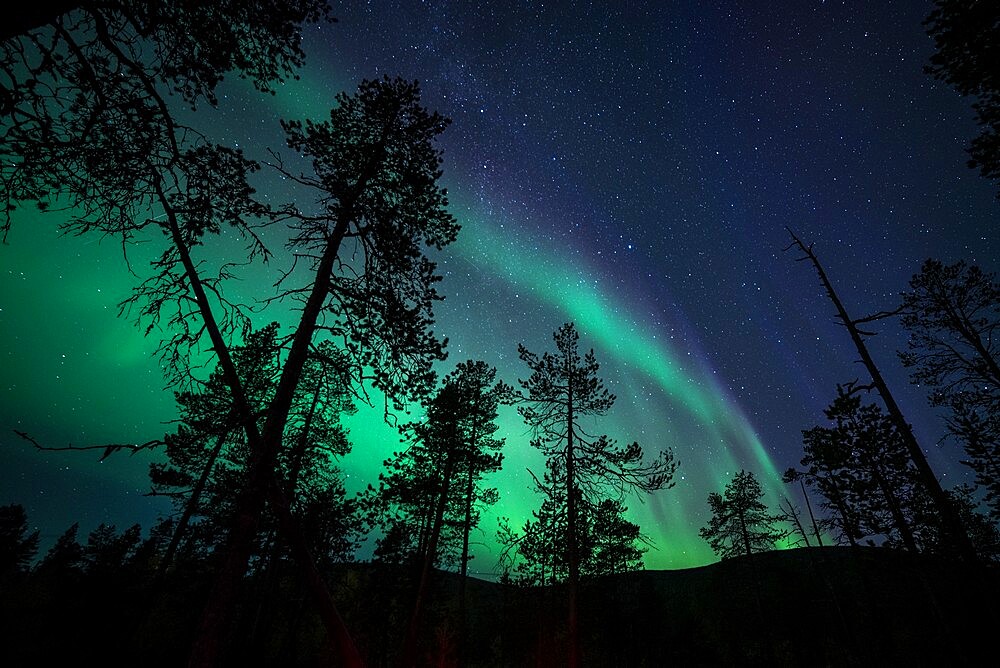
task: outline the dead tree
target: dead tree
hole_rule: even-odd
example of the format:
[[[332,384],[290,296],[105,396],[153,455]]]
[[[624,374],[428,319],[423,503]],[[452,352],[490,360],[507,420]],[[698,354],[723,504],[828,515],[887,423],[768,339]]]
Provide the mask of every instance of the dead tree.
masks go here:
[[[862,330],[860,326],[895,314],[883,312],[857,319],[851,318],[832,285],[826,273],[812,249],[812,244],[807,246],[789,229],[793,242],[785,249],[798,248],[804,255],[796,261],[808,260],[812,263],[826,292],[836,308],[838,320],[847,330],[872,380],[871,387],[878,392],[905,445],[919,476],[940,516],[943,530],[951,539],[960,557],[971,562],[977,562],[978,558],[972,542],[956,510],[937,479],[911,429],[865,344],[865,337],[874,333]]]

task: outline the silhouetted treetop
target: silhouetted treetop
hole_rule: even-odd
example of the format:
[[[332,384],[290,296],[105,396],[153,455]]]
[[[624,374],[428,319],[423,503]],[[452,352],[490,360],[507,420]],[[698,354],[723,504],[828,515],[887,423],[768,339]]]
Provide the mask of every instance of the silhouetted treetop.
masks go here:
[[[26,571],[30,566],[37,553],[40,534],[38,530],[29,533],[26,510],[19,504],[0,506],[0,578],[12,572]]]
[[[303,25],[333,20],[327,0],[207,0],[203,2],[186,2],[146,0],[112,0],[104,3],[87,0],[45,0],[26,4],[9,14],[0,33],[0,42],[29,34],[44,37],[47,31],[92,31],[99,44],[115,56],[121,43],[130,44],[129,56],[143,55],[159,78],[191,104],[200,98],[215,104],[214,90],[227,73],[235,71],[240,77],[250,80],[259,90],[274,93],[274,84],[296,77],[295,72],[305,61],[301,45]],[[140,51],[140,40],[148,45]]]
[[[235,70],[261,90],[270,90],[302,63],[301,24],[328,18],[327,3],[317,0],[256,0],[248,2],[212,2],[80,2],[74,11],[54,14],[50,22],[0,43],[0,201],[5,219],[1,225],[6,240],[11,212],[22,203],[33,202],[43,209],[60,206],[72,213],[64,228],[73,233],[93,231],[127,240],[140,229],[152,225],[166,226],[148,209],[172,202],[189,242],[220,223],[236,224],[259,253],[265,251],[242,218],[251,208],[245,174],[257,168],[238,151],[211,144],[200,132],[178,121],[169,96],[177,94],[192,107],[200,101],[215,105],[215,88],[227,73]]]
[[[986,491],[985,499],[994,518],[1000,518],[1000,343],[997,338],[1000,321],[1000,285],[993,274],[961,261],[948,265],[929,258],[911,279],[908,290],[902,293],[903,324],[909,335],[906,350],[899,353],[904,365],[910,369],[913,383],[929,387],[928,397],[932,405],[946,407],[948,412],[945,418],[949,433],[961,443],[968,458],[962,462],[976,471],[975,484]]]
[[[787,536],[787,531],[776,525],[783,521],[783,515],[770,513],[762,500],[764,494],[759,482],[752,472],[741,470],[727,483],[723,493],[713,492],[709,494],[708,501],[712,516],[708,524],[698,532],[721,558],[726,559],[740,555],[749,556],[757,552],[774,550],[777,542]]]
[[[925,70],[937,79],[947,83],[963,96],[973,96],[977,99],[973,104],[977,121],[982,128],[980,135],[973,140],[968,150],[970,156],[969,167],[978,168],[983,176],[995,181],[1000,179],[1000,3],[986,0],[935,0],[935,7],[925,21],[928,33],[934,39],[936,50]]]
[[[326,299],[321,329],[342,343],[357,379],[365,375],[399,407],[403,398],[417,399],[431,391],[434,381],[432,362],[444,359],[444,342],[437,339],[431,328],[433,303],[442,299],[434,287],[441,279],[432,260],[423,251],[423,247],[440,248],[454,240],[460,227],[447,209],[446,191],[436,183],[440,176],[441,152],[433,143],[450,121],[422,107],[418,83],[387,79],[361,82],[355,95],[340,94],[328,121],[283,121],[289,146],[312,160],[314,175],[291,174],[279,161],[277,168],[300,184],[315,198],[312,210],[304,211],[297,204],[287,206],[278,214],[287,218],[295,233],[288,245],[298,254],[305,256],[328,286],[321,295],[314,290],[307,300],[292,289],[286,293],[310,309],[308,299]]]
[[[995,395],[1000,394],[1000,343],[994,335],[1000,325],[1000,286],[993,275],[963,261],[948,265],[929,258],[911,279],[908,290],[902,293],[903,324],[909,334],[906,351],[899,353],[905,367],[911,368],[913,382],[932,386],[937,392],[931,397],[937,404],[946,403],[958,393],[974,393],[983,391]]]

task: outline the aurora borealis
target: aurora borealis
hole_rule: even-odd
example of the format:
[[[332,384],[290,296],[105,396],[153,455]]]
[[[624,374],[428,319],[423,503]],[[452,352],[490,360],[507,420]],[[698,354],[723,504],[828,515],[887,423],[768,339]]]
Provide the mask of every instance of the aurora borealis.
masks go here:
[[[777,476],[801,458],[801,431],[821,422],[836,385],[864,373],[811,268],[786,251],[789,226],[814,247],[850,311],[858,316],[889,308],[925,257],[967,261],[995,271],[1000,248],[992,229],[999,209],[990,184],[965,167],[964,146],[975,133],[968,102],[921,71],[933,48],[921,25],[931,3],[913,2],[874,7],[814,0],[809,2],[625,3],[376,2],[333,5],[339,23],[309,30],[302,78],[271,99],[234,80],[224,85],[218,110],[200,110],[193,123],[262,161],[267,147],[282,148],[278,118],[323,117],[337,92],[382,75],[421,80],[424,105],[454,119],[441,142],[452,211],[463,227],[457,242],[435,256],[443,277],[436,332],[450,339],[445,374],[460,360],[483,359],[510,385],[527,374],[517,357],[518,342],[539,353],[552,348],[551,333],[565,321],[575,321],[585,346],[594,348],[617,404],[594,428],[649,448],[672,447],[681,465],[675,487],[651,498],[627,500],[633,516],[656,546],[646,556],[646,568],[683,568],[716,560],[697,532],[707,519],[707,497],[742,467],[760,476],[772,509],[784,494],[799,499]],[[148,339],[116,311],[133,283],[114,240],[57,237],[58,214],[21,213],[0,258],[0,503],[22,503],[47,544],[76,520],[84,533],[101,522],[148,525],[168,506],[147,496],[146,468],[156,453],[118,454],[99,464],[94,453],[39,453],[12,434],[23,429],[49,445],[142,442],[162,436],[175,413]],[[886,321],[869,344],[945,487],[972,478],[919,388],[912,388],[894,353],[906,344],[895,323]],[[518,527],[538,503],[525,468],[541,464],[521,420],[512,408],[503,414],[506,463],[493,482],[502,492],[496,511]],[[372,481],[399,438],[372,410],[349,418],[354,450],[342,463],[352,491]],[[245,271],[236,290],[261,299],[271,295],[275,266]],[[495,518],[487,515],[473,572],[490,575]],[[265,175],[260,190],[281,201],[281,182]],[[291,319],[270,309],[259,321]],[[225,240],[205,252],[229,253]]]

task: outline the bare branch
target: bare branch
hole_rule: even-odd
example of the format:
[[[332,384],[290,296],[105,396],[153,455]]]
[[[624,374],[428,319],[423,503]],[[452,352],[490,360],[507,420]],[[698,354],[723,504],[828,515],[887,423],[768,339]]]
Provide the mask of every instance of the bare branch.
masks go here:
[[[34,438],[25,432],[18,430],[13,430],[18,436],[32,444],[36,449],[46,451],[83,451],[102,450],[103,453],[99,461],[102,461],[112,454],[121,450],[127,450],[131,454],[158,446],[165,445],[165,442],[159,439],[152,440],[141,444],[104,444],[98,445],[76,446],[71,444],[64,446],[47,446],[40,443]]]

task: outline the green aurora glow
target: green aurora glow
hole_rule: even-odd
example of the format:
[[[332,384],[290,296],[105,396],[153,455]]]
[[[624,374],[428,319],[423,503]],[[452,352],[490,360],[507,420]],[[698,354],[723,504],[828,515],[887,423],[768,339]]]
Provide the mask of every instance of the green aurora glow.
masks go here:
[[[540,353],[551,346],[551,332],[566,320],[576,321],[585,345],[595,347],[603,376],[620,399],[611,414],[593,426],[621,440],[637,440],[650,450],[671,446],[681,463],[676,487],[644,500],[630,499],[631,514],[656,546],[646,557],[647,568],[684,568],[716,560],[696,531],[707,521],[706,494],[721,489],[740,467],[756,471],[773,507],[784,492],[778,471],[747,418],[710,371],[692,354],[696,341],[681,348],[599,284],[600,272],[578,250],[557,249],[526,230],[544,229],[544,221],[499,219],[467,193],[476,189],[449,178],[448,155],[444,166],[454,211],[463,227],[458,241],[437,258],[452,267],[458,260],[472,265],[499,298],[475,307],[495,314],[508,310],[502,295],[525,294],[533,322],[512,320],[507,327],[485,332],[482,318],[461,323],[452,307],[462,302],[443,288],[447,299],[439,309],[442,334],[452,340],[450,359],[442,373],[464,358],[481,358],[497,365],[501,376],[512,385],[523,371],[515,351],[519,341]],[[8,410],[18,426],[55,442],[93,443],[149,440],[161,435],[174,410],[152,354],[156,343],[115,316],[116,304],[136,281],[124,268],[118,247],[89,239],[53,238],[54,216],[31,218],[14,228],[2,287],[5,301],[0,333],[6,342],[25,342],[8,352]],[[483,518],[476,570],[483,574],[493,571],[495,515],[506,516],[518,527],[540,502],[531,490],[526,467],[541,467],[539,456],[528,446],[529,434],[512,408],[503,413],[502,429],[507,439],[505,468],[492,483],[501,490],[501,503]],[[400,446],[397,432],[383,423],[380,411],[366,409],[347,419],[355,449],[343,462],[350,492],[376,480],[383,459]],[[308,73],[262,105],[280,117],[325,117],[324,101],[334,98],[328,84]],[[113,480],[136,496],[148,486],[143,478],[147,458],[101,463],[74,461],[72,466],[97,480]],[[251,122],[230,110],[220,117],[223,134],[250,132]],[[135,504],[134,499],[115,499],[114,484],[104,489],[98,484],[101,507]],[[228,97],[237,111],[248,104],[249,85],[231,85]],[[270,284],[261,273],[239,288],[265,297]],[[272,311],[261,315],[258,325],[273,319],[294,322]],[[94,392],[95,379],[107,379],[101,392]],[[52,325],[39,332],[32,325],[41,321]],[[128,514],[128,510],[113,512],[110,519]],[[511,243],[511,230],[516,229],[517,247]],[[253,145],[251,155],[264,152]]]
[[[625,307],[598,287],[597,273],[582,269],[580,258],[565,259],[555,249],[533,250],[546,246],[542,240],[520,237],[517,252],[505,252],[506,242],[487,212],[462,217],[463,231],[453,250],[511,286],[530,293],[552,313],[548,322],[574,321],[582,333],[582,344],[595,347],[607,381],[617,371],[630,378],[610,416],[597,425],[632,441],[636,424],[616,417],[642,390],[644,378],[652,380],[659,392],[648,411],[667,410],[678,417],[678,427],[656,415],[633,416],[652,425],[644,430],[654,438],[639,439],[650,451],[658,445],[673,447],[682,463],[677,487],[631,506],[637,520],[658,547],[647,556],[647,568],[689,567],[715,560],[697,532],[704,518],[707,492],[720,491],[741,467],[756,472],[772,505],[787,492],[778,470],[746,417],[713,378]],[[527,508],[508,501],[498,514],[526,519],[538,501],[532,497]],[[519,471],[518,448],[517,438],[509,438],[507,470]],[[455,205],[456,210],[475,211],[469,206]]]

